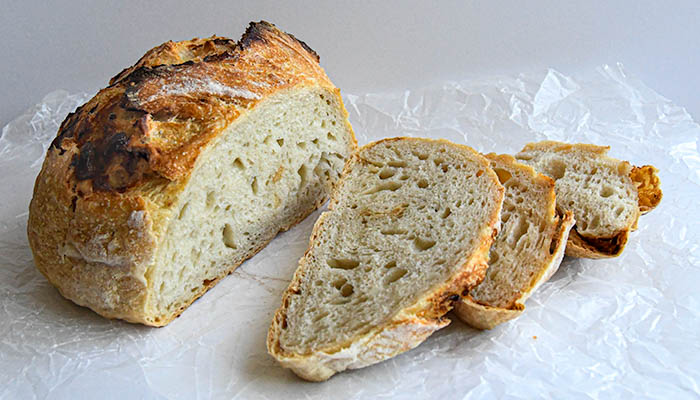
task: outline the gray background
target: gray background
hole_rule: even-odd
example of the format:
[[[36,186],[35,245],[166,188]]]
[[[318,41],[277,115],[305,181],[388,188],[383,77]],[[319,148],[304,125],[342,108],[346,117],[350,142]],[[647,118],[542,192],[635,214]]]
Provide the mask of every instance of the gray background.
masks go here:
[[[321,55],[321,61],[334,83],[347,94],[422,86],[434,81],[475,77],[553,67],[565,73],[620,61],[630,71],[658,92],[687,109],[697,120],[700,115],[700,100],[696,94],[700,85],[700,1],[545,1],[439,1],[370,2],[354,1],[313,2],[300,1],[279,3],[251,1],[237,2],[228,1],[178,2],[14,1],[0,0],[0,53],[4,56],[0,66],[0,125],[4,125],[47,93],[56,89],[93,92],[106,85],[109,78],[133,63],[148,49],[167,40],[181,40],[215,34],[238,39],[249,21],[265,19],[304,40]]]

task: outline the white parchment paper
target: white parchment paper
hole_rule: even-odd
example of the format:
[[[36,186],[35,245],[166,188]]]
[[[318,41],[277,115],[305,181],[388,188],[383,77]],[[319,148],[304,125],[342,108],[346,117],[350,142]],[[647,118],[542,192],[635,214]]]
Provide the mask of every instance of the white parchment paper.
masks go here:
[[[165,328],[156,329],[106,320],[63,299],[34,268],[26,237],[27,210],[33,184],[46,149],[65,115],[90,97],[58,90],[4,128],[0,140],[0,398],[263,398],[468,398],[698,398],[700,394],[700,156],[698,152],[700,128],[687,113],[614,65],[570,77],[554,71],[443,84],[406,92],[346,96],[346,104],[360,144],[385,137],[402,135],[444,138],[487,152],[517,152],[526,142],[544,139],[611,145],[611,155],[639,165],[652,164],[659,168],[664,197],[659,207],[642,219],[622,257],[610,260],[565,260],[558,273],[529,300],[523,317],[486,332],[475,331],[455,321],[414,350],[370,368],[342,373],[322,384],[302,382],[266,354],[265,339],[269,322],[305,248],[317,212],[290,231],[278,236],[266,249],[248,261]]]

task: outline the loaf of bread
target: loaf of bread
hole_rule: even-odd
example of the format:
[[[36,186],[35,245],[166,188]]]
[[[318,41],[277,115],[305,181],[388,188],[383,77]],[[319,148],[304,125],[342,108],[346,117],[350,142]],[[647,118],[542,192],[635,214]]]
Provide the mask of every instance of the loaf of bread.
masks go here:
[[[630,231],[636,229],[639,216],[651,210],[659,204],[662,196],[657,170],[653,166],[633,167],[628,162],[617,160],[606,155],[610,147],[597,146],[588,144],[570,144],[551,141],[527,144],[515,157],[519,161],[532,166],[539,172],[548,176],[554,180],[558,212],[563,213],[569,211],[573,212],[576,223],[569,236],[565,254],[574,257],[599,258],[615,257],[621,254],[627,242]]]
[[[36,183],[29,213],[28,236],[37,267],[67,298],[106,317],[157,326],[166,325],[213,285],[266,245],[280,231],[288,229],[325,202],[356,142],[339,93],[319,65],[319,56],[304,43],[265,22],[252,23],[238,42],[221,37],[166,43],[147,52],[134,66],[127,68],[110,81],[110,85],[66,118],[48,151]]]
[[[275,315],[268,334],[268,352],[282,364],[306,380],[325,380],[337,372],[377,363],[417,346],[435,331],[450,323],[443,316],[464,293],[483,279],[487,264],[488,251],[500,224],[499,214],[503,198],[503,188],[486,160],[470,148],[441,140],[394,138],[368,144],[352,156],[346,165],[337,188],[332,194],[329,209],[316,222],[308,249],[282,299],[282,305]]]
[[[505,190],[501,219],[501,230],[490,250],[489,265],[485,279],[455,305],[455,312],[461,320],[478,329],[488,329],[519,316],[525,309],[524,302],[536,289],[556,272],[564,255],[569,232],[574,223],[572,212],[566,212],[561,218],[557,215],[554,183],[551,179],[536,172],[530,167],[518,162],[510,155],[497,155],[493,153],[486,155]]]

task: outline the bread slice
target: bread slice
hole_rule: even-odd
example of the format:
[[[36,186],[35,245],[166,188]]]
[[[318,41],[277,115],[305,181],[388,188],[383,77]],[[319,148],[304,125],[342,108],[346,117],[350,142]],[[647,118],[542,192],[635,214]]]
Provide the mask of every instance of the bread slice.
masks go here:
[[[306,380],[321,381],[345,369],[360,368],[387,359],[418,345],[431,334],[450,323],[444,316],[463,293],[483,279],[487,263],[488,250],[498,230],[503,188],[485,159],[470,148],[441,140],[394,138],[368,144],[352,156],[346,165],[338,187],[333,193],[329,210],[321,215],[314,228],[308,249],[282,299],[282,305],[275,315],[268,334],[268,352],[282,364]]]
[[[557,216],[554,183],[551,179],[536,172],[533,168],[517,162],[512,156],[491,154],[486,155],[505,190],[505,194],[501,216],[501,230],[490,249],[489,266],[484,280],[455,305],[455,312],[459,318],[471,326],[480,329],[488,329],[519,316],[525,309],[524,302],[536,289],[556,272],[564,255],[569,232],[574,223],[572,213],[567,211],[562,218]]]
[[[656,175],[657,170],[653,166],[633,167],[628,163],[607,156],[609,146],[598,146],[587,144],[572,144],[550,141],[528,144],[514,157],[518,160],[532,166],[538,171],[555,180],[555,188],[557,199],[557,208],[560,213],[572,211],[577,222],[569,236],[566,254],[573,257],[598,258],[616,257],[621,254],[628,239],[629,232],[635,229],[640,215],[649,211],[658,205],[662,196],[659,179]]]
[[[86,104],[67,117],[48,152],[37,180],[29,213],[28,234],[37,267],[64,296],[106,317],[157,326],[165,325],[222,278],[266,245],[279,231],[286,230],[325,202],[356,142],[339,93],[318,64],[318,57],[309,47],[268,23],[252,23],[239,42],[219,37],[166,43],[148,52],[135,66],[125,70]]]

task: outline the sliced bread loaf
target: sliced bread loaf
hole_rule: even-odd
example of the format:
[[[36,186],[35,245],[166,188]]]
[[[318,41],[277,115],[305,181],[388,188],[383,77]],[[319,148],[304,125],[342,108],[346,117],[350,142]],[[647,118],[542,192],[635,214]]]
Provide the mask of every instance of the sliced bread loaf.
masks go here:
[[[219,37],[164,44],[149,51],[134,66],[123,71],[87,103],[68,116],[47,153],[44,165],[37,179],[29,213],[28,234],[37,267],[64,296],[106,317],[158,326],[165,325],[222,278],[266,245],[277,233],[297,223],[325,201],[356,143],[339,93],[319,65],[317,56],[308,46],[269,23],[252,23],[239,42]]]
[[[560,213],[572,211],[577,222],[569,236],[566,254],[573,257],[602,258],[615,257],[621,254],[628,239],[629,232],[635,229],[640,215],[651,210],[660,202],[662,195],[656,169],[652,166],[632,167],[628,162],[615,159],[606,155],[610,147],[597,146],[588,144],[572,144],[550,141],[528,144],[514,157],[518,160],[532,166],[538,171],[554,179],[557,199],[557,208]]]
[[[501,230],[490,249],[489,266],[484,280],[455,305],[455,312],[461,320],[478,329],[490,329],[523,313],[525,300],[544,282],[556,272],[563,258],[569,232],[574,222],[570,211],[561,218],[557,216],[554,183],[551,179],[534,171],[532,167],[519,163],[511,155],[497,155],[493,153],[486,155],[505,190],[503,206],[501,213]]]
[[[325,380],[337,372],[377,363],[417,346],[431,334],[450,322],[442,317],[466,291],[482,280],[487,266],[488,251],[500,223],[499,214],[503,197],[503,188],[486,160],[470,148],[441,140],[395,138],[372,143],[363,147],[348,160],[328,210],[316,222],[308,249],[282,299],[282,305],[275,315],[268,334],[268,352],[282,364],[306,380]]]

